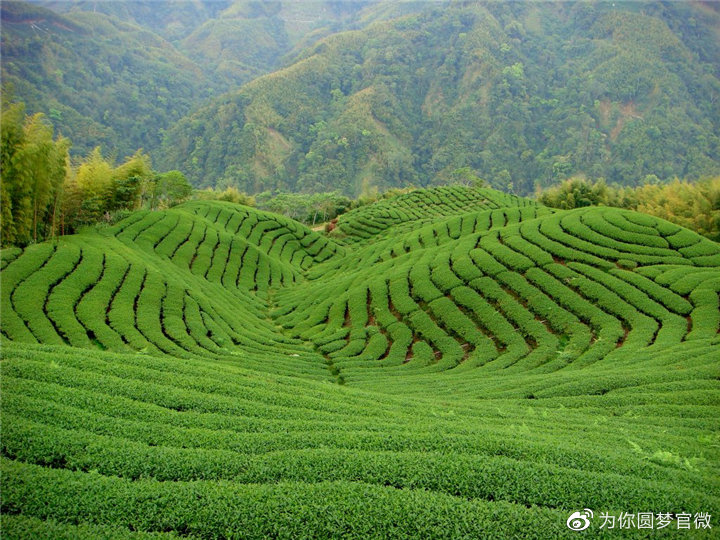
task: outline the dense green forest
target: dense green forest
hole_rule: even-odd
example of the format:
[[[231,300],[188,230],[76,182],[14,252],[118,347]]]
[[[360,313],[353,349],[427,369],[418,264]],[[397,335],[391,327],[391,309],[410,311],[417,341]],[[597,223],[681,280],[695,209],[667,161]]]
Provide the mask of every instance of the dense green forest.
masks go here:
[[[448,183],[456,170],[466,168],[500,189],[527,194],[577,174],[631,186],[648,178],[693,180],[720,173],[720,104],[718,10],[714,4],[654,3],[549,3],[218,2],[4,2],[2,6],[2,81],[26,104],[29,113],[43,112],[59,133],[73,140],[72,155],[86,155],[99,144],[106,155],[123,156],[142,148],[164,169],[181,169],[196,187],[235,187],[250,194],[270,190],[313,192],[338,190],[351,197],[377,189]]]
[[[26,115],[24,102],[11,102],[9,96],[4,96],[2,107],[0,167],[3,173],[0,195],[0,246],[21,246],[77,231],[81,226],[113,223],[140,209],[156,210],[173,206],[189,198],[224,201],[271,211],[312,226],[323,222],[328,233],[335,229],[337,216],[353,209],[415,191],[417,187],[391,188],[380,193],[376,188],[368,189],[359,197],[352,199],[337,190],[309,193],[286,192],[276,189],[249,195],[232,185],[222,189],[209,187],[194,190],[183,173],[177,170],[160,173],[153,170],[150,156],[139,149],[117,166],[114,158],[104,156],[99,145],[85,156],[70,157],[72,142],[67,138],[54,135],[52,126],[42,114]],[[575,177],[536,193],[537,199],[547,206],[563,210],[589,206],[610,206],[635,210],[665,219],[693,230],[716,241],[720,240],[720,176],[692,183],[679,181],[663,184],[656,178],[647,178],[639,186],[627,187]],[[466,167],[454,170],[449,183],[479,189],[487,184]]]
[[[652,175],[664,181],[676,177],[692,179],[719,172],[720,83],[718,73],[720,15],[714,5],[670,3],[491,3],[429,7],[424,12],[331,36],[305,51],[292,66],[258,79],[222,97],[175,125],[167,134],[159,162],[179,167],[198,185],[233,185],[250,192],[276,188],[311,192],[336,187],[354,195],[373,185],[381,187],[442,182],[457,168],[469,167],[493,186],[525,194],[578,173],[623,184],[634,184]]]
[[[98,13],[80,12],[65,16],[27,3],[2,2],[2,73],[4,86],[11,85],[16,96],[27,104],[29,112],[42,112],[52,121],[57,130],[75,142],[74,152],[83,154],[100,144],[107,151],[124,155],[140,147],[153,148],[161,141],[162,130],[191,110],[192,105],[210,96],[217,84],[206,80],[201,69],[178,52],[165,40],[145,29]]]
[[[153,170],[150,156],[139,149],[119,164],[111,157],[104,156],[99,145],[84,156],[70,156],[71,141],[65,137],[55,135],[52,125],[42,113],[26,115],[24,102],[11,102],[9,96],[3,96],[0,129],[0,169],[3,175],[0,187],[0,246],[22,246],[76,232],[83,226],[112,224],[139,210],[157,210],[174,206],[190,198],[201,200],[218,200],[273,211],[312,225],[327,221],[350,209],[405,192],[413,188],[374,193],[353,201],[337,191],[309,194],[264,191],[251,197],[231,186],[223,190],[210,188],[194,190],[184,175],[177,169],[161,173]]]
[[[105,152],[125,155],[141,147],[155,156],[165,129],[212,96],[237,87],[280,66],[297,51],[336,30],[419,9],[418,4],[375,10],[361,15],[366,3],[344,2],[229,2],[223,1],[189,2],[184,1],[84,2],[45,1],[33,3],[2,2],[2,79],[26,105],[31,113],[42,112],[51,120],[57,130],[74,141],[73,154],[85,154],[100,144]]]
[[[258,205],[313,224],[331,199],[337,202],[326,217],[358,204],[346,197],[368,202],[389,189],[458,183],[487,185],[518,194],[530,194],[578,176],[613,188],[716,177],[720,172],[720,85],[718,64],[720,12],[712,5],[669,3],[532,3],[234,2],[42,2],[3,2],[3,98],[22,100],[29,115],[43,113],[42,125],[53,128],[77,163],[96,154],[112,171],[121,156],[141,155],[161,170],[179,170],[208,197],[247,202],[257,194]],[[700,225],[695,216],[716,212],[713,196],[703,192],[702,212],[671,202],[667,212],[647,189],[621,201],[599,203],[644,210],[690,227],[713,238],[717,227],[713,219]],[[114,208],[106,191],[102,203],[79,221],[90,223]],[[39,228],[50,236],[58,227],[54,224]],[[693,199],[689,185],[683,184],[683,197]],[[145,190],[135,199],[150,204]],[[69,174],[57,182],[67,187]]]

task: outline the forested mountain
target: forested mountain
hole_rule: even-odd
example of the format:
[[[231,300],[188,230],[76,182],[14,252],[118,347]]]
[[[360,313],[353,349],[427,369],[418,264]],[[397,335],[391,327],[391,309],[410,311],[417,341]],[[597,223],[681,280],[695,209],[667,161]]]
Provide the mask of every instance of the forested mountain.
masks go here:
[[[428,5],[424,12],[372,25],[363,30],[334,34],[306,50],[293,64],[219,98],[173,127],[167,134],[161,160],[166,166],[179,167],[199,185],[235,185],[250,192],[271,188],[312,191],[338,187],[353,195],[370,186],[423,185],[447,180],[457,168],[469,167],[494,186],[524,194],[577,173],[631,185],[645,179],[695,178],[720,172],[720,84],[718,73],[720,13],[713,4],[657,3],[491,3],[483,4]]]
[[[197,1],[175,0],[167,0],[160,2],[149,0],[115,1],[110,2],[89,0],[70,1],[66,0],[41,0],[34,3],[62,14],[88,11],[114,17],[146,28],[169,40],[182,39],[203,23],[215,17],[219,16],[221,12],[232,4],[231,0],[201,0]]]
[[[144,27],[171,42],[179,51],[198,63],[216,87],[232,88],[279,67],[282,58],[298,43],[312,42],[353,22],[368,2],[342,2],[320,1],[304,2],[208,0],[193,2],[182,0],[170,0],[159,2],[152,0],[140,0],[131,2],[61,1],[49,1],[40,3],[58,12],[73,15],[80,12],[100,13]]]
[[[139,147],[150,148],[157,146],[162,136],[162,129],[191,110],[192,106],[210,95],[215,84],[204,77],[201,69],[159,36],[138,26],[99,13],[79,12],[65,16],[37,6],[18,2],[2,2],[2,72],[5,88],[11,85],[16,98],[25,102],[29,112],[44,112],[62,134],[70,137],[75,143],[74,152],[83,154],[100,144],[105,150],[127,155]]]
[[[25,102],[30,113],[43,112],[51,119],[57,130],[76,142],[72,153],[85,155],[98,144],[110,152],[126,155],[141,147],[150,152],[158,148],[165,129],[210,97],[231,90],[282,65],[288,56],[334,31],[420,9],[418,4],[374,8],[364,2],[247,2],[213,1],[193,2],[170,1],[97,2],[44,1],[36,3],[2,2],[2,76],[7,89],[12,86],[16,98]]]
[[[576,174],[631,185],[646,179],[695,178],[720,173],[720,38],[720,13],[713,3],[576,3],[276,2],[216,1],[194,2],[46,2],[2,2],[3,86],[26,104],[28,113],[44,112],[58,132],[73,140],[72,154],[86,155],[99,144],[107,155],[126,156],[143,147],[161,169],[182,169],[197,186],[233,186],[251,192],[278,189],[312,192],[339,188],[351,196],[369,188],[444,183],[463,167],[500,188],[524,194]]]

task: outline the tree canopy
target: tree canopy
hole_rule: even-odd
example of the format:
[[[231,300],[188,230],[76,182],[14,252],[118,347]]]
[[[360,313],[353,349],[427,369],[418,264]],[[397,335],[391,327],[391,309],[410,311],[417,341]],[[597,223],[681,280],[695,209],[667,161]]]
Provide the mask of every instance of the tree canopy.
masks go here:
[[[717,65],[719,13],[685,4],[499,3],[429,6],[422,13],[356,31],[334,34],[302,53],[298,61],[284,69],[255,80],[180,121],[168,131],[158,163],[180,168],[196,186],[233,185],[252,194],[269,189],[309,192],[337,189],[350,196],[359,195],[367,185],[380,188],[447,183],[455,171],[470,170],[493,187],[525,195],[578,174],[631,186],[651,174],[666,182],[675,177],[693,179],[720,174],[720,82]]]

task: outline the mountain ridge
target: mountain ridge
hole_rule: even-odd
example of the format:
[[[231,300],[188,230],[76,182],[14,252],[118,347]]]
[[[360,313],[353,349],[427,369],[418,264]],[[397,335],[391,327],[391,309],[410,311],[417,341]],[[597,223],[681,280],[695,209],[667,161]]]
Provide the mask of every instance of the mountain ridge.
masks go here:
[[[408,9],[399,5],[374,12],[372,3],[318,2],[305,3],[257,2],[98,2],[11,1],[3,3],[3,81],[12,87],[15,98],[25,102],[30,113],[43,112],[59,131],[77,143],[72,154],[86,154],[99,144],[106,154],[130,155],[140,147],[157,157],[164,130],[208,99],[239,86],[286,63],[303,47],[330,33],[348,26],[368,24],[363,19],[383,18]],[[124,50],[119,55],[117,48],[121,43]]]
[[[368,185],[383,189],[413,183],[423,185],[446,181],[456,168],[469,167],[495,187],[527,194],[576,173],[632,186],[651,175],[666,180],[675,176],[693,178],[718,173],[718,157],[713,145],[718,136],[718,108],[704,97],[720,93],[720,83],[698,37],[708,35],[713,18],[693,33],[683,26],[682,18],[696,13],[691,6],[624,4],[617,12],[608,6],[515,4],[509,6],[493,4],[437,8],[352,32],[332,35],[302,54],[295,65],[259,79],[179,122],[167,135],[163,160],[177,164],[199,185],[233,185],[253,193],[263,187],[320,192],[339,185],[346,193],[357,195]],[[261,119],[245,111],[257,107],[264,111]],[[285,143],[279,149],[272,146],[278,132]],[[719,46],[716,35],[708,48]]]

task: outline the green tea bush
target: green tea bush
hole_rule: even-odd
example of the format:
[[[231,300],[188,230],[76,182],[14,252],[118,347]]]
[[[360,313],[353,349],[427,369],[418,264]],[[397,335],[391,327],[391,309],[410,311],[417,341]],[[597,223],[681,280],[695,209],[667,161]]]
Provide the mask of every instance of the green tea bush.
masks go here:
[[[417,191],[350,211],[338,220],[338,232],[322,235],[284,217],[220,201],[193,201],[163,211],[134,213],[113,226],[1,253],[0,318],[2,415],[3,537],[240,537],[537,538],[578,536],[565,525],[570,513],[586,507],[598,512],[719,512],[717,463],[719,279],[715,245],[662,220],[602,207],[557,212],[507,194],[456,187]]]

